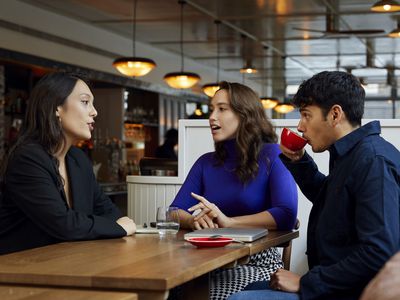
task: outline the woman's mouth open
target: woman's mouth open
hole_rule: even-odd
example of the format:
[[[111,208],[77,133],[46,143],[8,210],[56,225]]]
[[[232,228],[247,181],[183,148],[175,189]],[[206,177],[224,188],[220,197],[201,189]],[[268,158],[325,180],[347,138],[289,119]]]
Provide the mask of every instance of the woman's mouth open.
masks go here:
[[[221,127],[217,125],[212,125],[210,126],[211,128],[212,133],[214,133],[218,131],[220,128],[221,130]]]

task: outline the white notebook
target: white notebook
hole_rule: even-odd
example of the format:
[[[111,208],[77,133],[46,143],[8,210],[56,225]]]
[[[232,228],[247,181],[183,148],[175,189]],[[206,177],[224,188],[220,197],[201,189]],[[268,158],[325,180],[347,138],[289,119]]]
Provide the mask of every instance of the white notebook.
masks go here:
[[[268,230],[263,228],[207,228],[209,229],[196,230],[192,232],[185,234],[184,237],[186,239],[193,237],[209,237],[215,235],[220,235],[223,237],[228,237],[237,240],[245,242],[251,242],[256,240],[268,234]]]

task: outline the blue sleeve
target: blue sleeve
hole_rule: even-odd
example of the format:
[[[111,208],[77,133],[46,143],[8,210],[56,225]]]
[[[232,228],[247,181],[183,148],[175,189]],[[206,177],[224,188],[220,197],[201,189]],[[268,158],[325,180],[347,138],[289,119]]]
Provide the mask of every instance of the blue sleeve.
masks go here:
[[[269,186],[268,186],[271,202],[271,208],[267,210],[273,217],[277,225],[277,230],[292,230],[296,222],[297,216],[298,196],[297,191],[297,187],[293,178],[289,171],[285,167],[278,157],[273,163],[269,177]]]
[[[293,176],[295,180],[302,192],[313,204],[317,197],[317,196],[325,181],[326,177],[325,175],[318,171],[318,167],[306,151],[304,155],[300,160],[295,162],[291,162],[287,157],[280,153],[280,158],[283,163]]]
[[[363,172],[359,172],[352,182],[344,188],[351,188],[354,192],[355,218],[356,230],[359,241],[358,245],[342,260],[332,265],[326,266],[320,265],[313,268],[301,278],[301,291],[302,299],[319,299],[325,295],[340,290],[347,290],[355,288],[362,289],[384,264],[399,248],[399,204],[400,190],[398,174],[394,166],[382,157],[378,156],[367,162]]]
[[[191,196],[191,191],[199,195],[204,195],[203,180],[202,178],[203,174],[203,164],[205,160],[205,155],[203,155],[195,162],[188,174],[184,182],[172,203],[171,206],[175,206],[183,210],[187,211],[187,209],[194,205],[199,202]]]

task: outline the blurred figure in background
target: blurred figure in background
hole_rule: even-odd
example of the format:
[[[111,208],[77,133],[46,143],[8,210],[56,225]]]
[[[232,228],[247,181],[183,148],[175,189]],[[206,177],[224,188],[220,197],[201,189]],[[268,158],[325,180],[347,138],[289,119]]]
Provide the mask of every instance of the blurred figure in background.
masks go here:
[[[164,143],[156,149],[155,153],[155,157],[160,158],[166,158],[171,159],[178,160],[177,153],[176,155],[175,147],[178,143],[178,130],[174,128],[171,128],[166,132],[165,137]]]

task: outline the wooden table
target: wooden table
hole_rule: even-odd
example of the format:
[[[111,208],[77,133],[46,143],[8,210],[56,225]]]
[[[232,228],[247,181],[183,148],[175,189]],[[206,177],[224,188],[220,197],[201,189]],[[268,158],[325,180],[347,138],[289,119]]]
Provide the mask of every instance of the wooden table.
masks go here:
[[[157,234],[143,234],[117,239],[62,243],[0,256],[0,283],[14,284],[33,285],[48,287],[54,286],[76,288],[129,291],[139,294],[139,299],[166,299],[170,289],[188,282],[192,289],[199,291],[191,290],[191,300],[196,294],[200,300],[208,297],[208,276],[209,272],[269,247],[281,244],[298,237],[298,231],[276,232],[271,231],[267,236],[255,242],[244,245],[234,243],[222,248],[204,248],[198,249],[187,242],[183,241],[183,232],[179,232],[177,236],[160,239]]]
[[[105,300],[103,299],[112,300],[137,300],[138,298],[136,294],[125,292],[96,291],[92,290],[81,290],[58,288],[43,288],[34,286],[26,287],[27,286],[0,285],[0,299],[5,300],[78,300]]]

